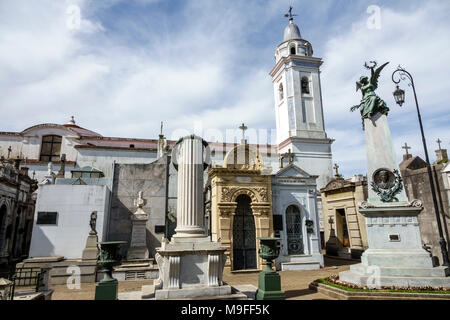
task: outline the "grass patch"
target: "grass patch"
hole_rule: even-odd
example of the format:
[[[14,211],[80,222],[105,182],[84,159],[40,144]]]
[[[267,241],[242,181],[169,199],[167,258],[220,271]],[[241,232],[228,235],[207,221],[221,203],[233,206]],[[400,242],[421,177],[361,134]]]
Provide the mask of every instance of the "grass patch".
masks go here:
[[[450,294],[450,291],[446,290],[445,291],[441,290],[426,290],[410,289],[412,290],[404,289],[372,289],[356,288],[352,288],[339,284],[334,283],[329,281],[328,278],[324,278],[316,280],[317,282],[350,292],[380,292],[403,293],[415,293],[438,294]]]

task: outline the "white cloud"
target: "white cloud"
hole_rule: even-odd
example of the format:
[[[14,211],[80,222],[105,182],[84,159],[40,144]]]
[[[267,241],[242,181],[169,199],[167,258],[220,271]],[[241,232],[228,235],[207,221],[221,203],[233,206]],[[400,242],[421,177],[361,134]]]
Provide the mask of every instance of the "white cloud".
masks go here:
[[[273,64],[273,51],[281,39],[283,29],[282,16],[289,4],[282,1],[243,1],[239,2],[202,0],[185,2],[174,9],[179,11],[175,19],[172,11],[163,13],[158,0],[134,0],[142,10],[148,10],[149,17],[130,17],[117,11],[111,17],[103,14],[130,2],[122,0],[27,1],[20,0],[0,2],[0,90],[2,97],[0,108],[7,111],[0,121],[2,130],[18,131],[40,122],[65,122],[73,114],[80,125],[110,136],[155,138],[159,132],[159,124],[163,119],[167,137],[176,129],[183,128],[192,131],[196,122],[200,122],[205,130],[234,128],[243,122],[254,129],[275,128],[272,82],[268,73]],[[349,113],[349,108],[360,101],[360,93],[355,93],[355,82],[364,71],[362,66],[367,60],[392,61],[382,75],[378,92],[391,108],[390,123],[399,158],[401,153],[400,145],[407,141],[419,155],[421,144],[411,90],[404,84],[408,100],[402,109],[394,105],[392,94],[394,86],[390,79],[391,73],[399,62],[414,74],[430,150],[434,149],[434,142],[439,136],[446,146],[450,138],[447,115],[449,96],[447,82],[450,23],[448,19],[450,5],[445,2],[417,2],[402,11],[382,7],[382,30],[367,30],[366,24],[367,15],[364,8],[358,16],[352,11],[334,12],[335,1],[317,4],[305,4],[298,21],[304,37],[311,41],[319,55],[322,50],[324,61],[322,80],[326,127],[329,137],[337,139],[333,146],[334,159],[346,175],[365,171],[364,135],[358,113]],[[67,28],[67,7],[77,4],[81,9],[80,30]],[[307,25],[305,21],[310,14],[313,20],[334,17],[326,24]],[[348,23],[350,16],[357,18]]]

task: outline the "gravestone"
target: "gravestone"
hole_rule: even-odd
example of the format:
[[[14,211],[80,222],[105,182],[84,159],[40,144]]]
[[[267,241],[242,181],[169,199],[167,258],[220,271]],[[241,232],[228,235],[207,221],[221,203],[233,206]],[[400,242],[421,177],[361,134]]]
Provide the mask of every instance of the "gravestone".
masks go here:
[[[139,209],[131,216],[132,224],[132,234],[130,246],[127,253],[127,260],[147,259],[149,255],[149,251],[147,246],[146,235],[147,230],[146,225],[149,218],[149,214],[145,213],[142,208],[146,205],[146,200],[142,196],[142,191],[140,191],[138,197],[135,201],[135,205]]]

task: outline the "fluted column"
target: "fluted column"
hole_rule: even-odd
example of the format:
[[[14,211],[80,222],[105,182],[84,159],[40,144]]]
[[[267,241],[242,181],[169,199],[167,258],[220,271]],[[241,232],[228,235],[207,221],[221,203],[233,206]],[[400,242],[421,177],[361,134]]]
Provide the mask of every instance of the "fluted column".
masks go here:
[[[204,168],[203,161],[203,140],[199,137],[192,135],[183,138],[177,145],[175,149],[178,169],[178,187],[177,210],[177,225],[174,237],[201,237],[205,236],[203,222],[203,172]]]

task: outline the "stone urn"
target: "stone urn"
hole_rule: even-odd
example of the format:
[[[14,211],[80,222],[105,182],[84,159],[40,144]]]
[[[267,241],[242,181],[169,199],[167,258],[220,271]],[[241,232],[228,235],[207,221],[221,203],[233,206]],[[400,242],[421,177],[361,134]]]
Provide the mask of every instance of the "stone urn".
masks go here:
[[[279,238],[258,238],[260,241],[260,248],[258,251],[259,256],[266,261],[266,268],[259,273],[258,278],[258,289],[256,297],[257,300],[284,300],[285,296],[283,291],[281,291],[281,281],[280,276],[277,272],[272,269],[272,265],[273,261],[279,256],[279,251],[278,244]]]
[[[266,262],[266,270],[272,270],[272,263],[279,255],[279,249],[277,245],[279,240],[281,239],[277,238],[261,238],[257,238],[260,240],[260,248],[258,251],[259,256],[265,260]]]
[[[128,243],[124,241],[112,241],[108,242],[99,242],[100,248],[100,253],[98,257],[97,262],[105,271],[105,276],[99,283],[96,288],[95,299],[98,300],[117,300],[118,283],[117,279],[114,279],[112,275],[113,267],[120,264],[122,260],[122,256],[120,253],[121,245]]]

